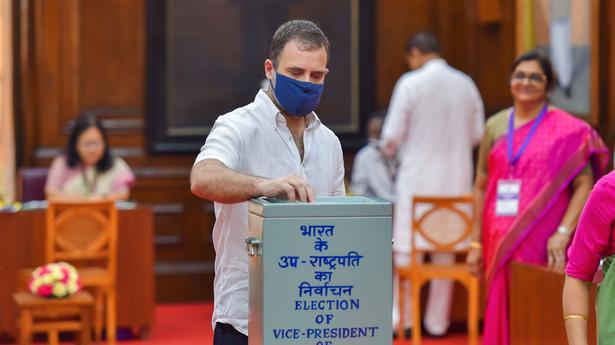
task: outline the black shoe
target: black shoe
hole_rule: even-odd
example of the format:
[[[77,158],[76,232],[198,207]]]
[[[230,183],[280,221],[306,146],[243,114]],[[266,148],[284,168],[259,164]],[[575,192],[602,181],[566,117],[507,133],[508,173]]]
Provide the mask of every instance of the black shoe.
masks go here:
[[[410,339],[412,336],[412,329],[410,328],[405,328],[404,331],[404,338],[406,339]],[[394,330],[393,333],[393,339],[397,339],[398,338],[398,334],[396,330]]]

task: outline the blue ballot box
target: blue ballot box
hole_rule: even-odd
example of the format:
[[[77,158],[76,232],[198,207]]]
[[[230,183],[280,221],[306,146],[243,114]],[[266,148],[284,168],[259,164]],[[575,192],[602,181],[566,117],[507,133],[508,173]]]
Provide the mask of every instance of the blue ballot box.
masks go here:
[[[391,204],[377,198],[359,197],[318,197],[315,203],[304,203],[262,198],[252,200],[249,205],[249,237],[245,239],[249,257],[250,310],[249,315],[249,345],[275,345],[279,344],[308,345],[386,345],[392,343],[392,239]]]

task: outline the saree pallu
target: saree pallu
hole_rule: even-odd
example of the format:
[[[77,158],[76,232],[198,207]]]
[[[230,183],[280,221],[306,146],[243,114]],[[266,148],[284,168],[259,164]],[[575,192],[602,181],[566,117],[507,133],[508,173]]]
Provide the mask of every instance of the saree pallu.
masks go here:
[[[536,264],[545,264],[547,260],[547,241],[557,228],[568,206],[571,196],[571,191],[568,187],[573,179],[590,163],[596,181],[604,172],[608,162],[608,151],[597,133],[586,123],[559,109],[549,109],[514,168],[509,165],[507,153],[507,139],[505,135],[496,140],[488,156],[488,179],[483,212],[483,230],[482,237],[484,249],[485,275],[487,283],[487,302],[485,316],[484,345],[508,345],[510,340],[509,333],[509,298],[510,260]],[[496,193],[498,180],[510,178],[521,180],[521,191],[517,216],[500,216],[495,214]],[[516,129],[513,134],[513,150],[515,154],[528,134],[534,121],[530,122]]]

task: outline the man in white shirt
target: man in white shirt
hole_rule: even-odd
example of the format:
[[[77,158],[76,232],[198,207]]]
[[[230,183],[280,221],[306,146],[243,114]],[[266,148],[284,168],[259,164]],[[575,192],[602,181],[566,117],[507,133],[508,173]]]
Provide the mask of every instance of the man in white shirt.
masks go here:
[[[270,84],[269,89],[259,91],[254,102],[218,117],[193,167],[191,174],[191,190],[195,195],[214,201],[216,220],[213,231],[213,242],[216,253],[214,289],[214,311],[212,319],[214,330],[214,345],[248,344],[248,260],[244,239],[247,235],[248,221],[248,200],[259,196],[278,197],[305,202],[313,202],[317,196],[339,196],[345,194],[343,157],[340,142],[334,133],[323,125],[313,111],[319,103],[328,69],[329,43],[323,32],[312,21],[294,20],[281,25],[273,36],[269,57],[264,64],[265,74]]]
[[[389,155],[396,153],[400,163],[396,184],[396,197],[394,227],[394,261],[400,265],[407,265],[410,259],[411,235],[410,213],[412,196],[417,195],[442,196],[447,195],[459,195],[471,193],[472,181],[472,148],[479,142],[484,130],[484,111],[480,94],[471,78],[450,66],[439,55],[438,41],[431,32],[419,32],[409,40],[406,49],[406,58],[411,71],[401,76],[394,89],[382,134],[383,152]],[[444,335],[450,323],[450,305],[453,285],[450,280],[431,282],[424,322],[425,329],[433,335]],[[448,264],[454,261],[452,253],[431,256],[431,261],[435,263]],[[409,301],[403,310],[406,329],[412,327]],[[399,322],[397,295],[398,289],[394,288],[394,324]],[[411,296],[409,286],[404,286],[407,302]],[[425,245],[418,240],[417,246]]]
[[[384,156],[380,149],[380,137],[384,116],[379,114],[371,117],[368,123],[367,129],[368,137],[368,144],[360,149],[355,156],[352,169],[350,190],[354,195],[375,196],[393,202],[395,193],[395,187],[394,183],[397,167],[397,163],[395,159]]]

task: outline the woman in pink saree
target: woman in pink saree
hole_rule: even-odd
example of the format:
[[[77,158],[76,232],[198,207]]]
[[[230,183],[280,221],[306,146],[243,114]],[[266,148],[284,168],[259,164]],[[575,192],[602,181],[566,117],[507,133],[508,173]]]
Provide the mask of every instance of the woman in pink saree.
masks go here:
[[[547,92],[555,81],[549,59],[536,52],[529,52],[519,57],[513,65],[510,86],[514,102],[513,107],[500,112],[488,119],[486,132],[481,144],[475,186],[475,214],[476,224],[472,249],[467,259],[472,269],[478,272],[483,267],[487,286],[487,302],[485,316],[484,345],[508,345],[510,340],[509,333],[509,284],[511,260],[542,265],[546,264],[563,265],[565,261],[565,250],[576,226],[580,213],[595,180],[604,173],[608,158],[608,152],[599,136],[589,125],[562,110],[547,104]]]

